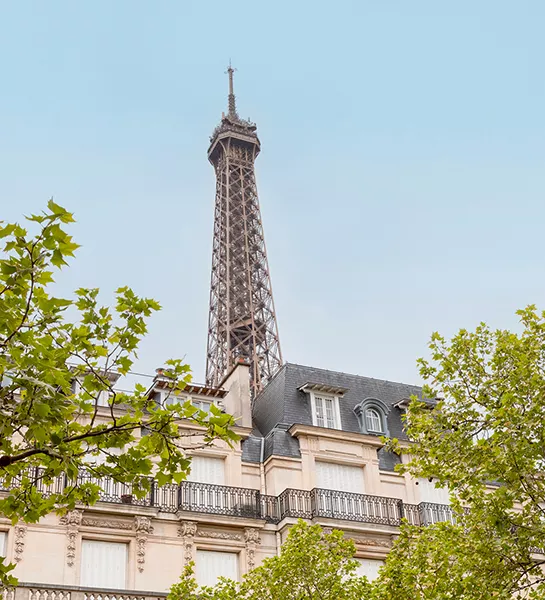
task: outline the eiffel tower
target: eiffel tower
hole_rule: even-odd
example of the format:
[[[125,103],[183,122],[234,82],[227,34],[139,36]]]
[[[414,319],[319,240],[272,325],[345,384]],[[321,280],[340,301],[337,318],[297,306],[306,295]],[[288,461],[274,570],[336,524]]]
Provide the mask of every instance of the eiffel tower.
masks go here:
[[[218,386],[228,371],[237,361],[244,360],[250,364],[251,391],[254,398],[282,365],[282,358],[255,177],[254,162],[260,151],[260,143],[254,123],[240,118],[237,112],[233,83],[234,69],[229,65],[227,72],[229,79],[228,112],[222,115],[221,121],[212,134],[207,156],[215,169],[216,188],[206,374],[207,384]]]

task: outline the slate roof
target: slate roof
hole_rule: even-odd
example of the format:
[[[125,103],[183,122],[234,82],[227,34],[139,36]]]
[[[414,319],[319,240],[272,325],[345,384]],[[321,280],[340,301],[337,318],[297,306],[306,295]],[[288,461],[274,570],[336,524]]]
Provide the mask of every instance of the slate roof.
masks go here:
[[[279,423],[312,425],[312,419],[309,395],[298,389],[307,383],[322,384],[348,390],[339,401],[342,431],[360,432],[358,420],[353,408],[365,399],[370,398],[381,400],[389,409],[387,420],[390,436],[402,439],[407,439],[402,427],[401,410],[394,405],[414,395],[421,397],[421,388],[416,386],[300,365],[287,362],[273,379],[255,400],[253,410],[254,423],[265,436]]]
[[[300,365],[287,362],[255,400],[253,408],[254,431],[242,444],[242,461],[260,463],[261,457],[261,444],[263,443],[263,459],[273,456],[300,457],[300,453],[298,440],[289,434],[288,429],[294,424],[312,425],[312,419],[309,395],[299,389],[306,384],[318,384],[347,390],[340,400],[341,425],[343,431],[360,433],[360,427],[353,407],[369,397],[382,401],[389,409],[387,420],[390,436],[403,440],[407,439],[402,425],[401,412],[395,405],[403,400],[415,395],[421,398],[421,387]],[[393,471],[400,458],[381,449],[378,454],[380,469]]]

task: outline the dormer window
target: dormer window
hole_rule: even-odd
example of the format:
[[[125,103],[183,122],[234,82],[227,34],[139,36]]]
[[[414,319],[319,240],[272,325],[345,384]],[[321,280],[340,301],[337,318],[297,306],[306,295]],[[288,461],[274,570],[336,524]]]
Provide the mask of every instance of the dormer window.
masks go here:
[[[347,388],[343,388],[326,384],[307,382],[298,389],[302,392],[309,395],[311,411],[312,423],[314,426],[332,429],[342,429],[339,405],[339,399],[348,391]]]
[[[389,435],[387,424],[387,415],[389,411],[388,407],[380,400],[373,398],[367,398],[355,407],[354,411],[358,418],[360,427],[362,433],[376,435]]]

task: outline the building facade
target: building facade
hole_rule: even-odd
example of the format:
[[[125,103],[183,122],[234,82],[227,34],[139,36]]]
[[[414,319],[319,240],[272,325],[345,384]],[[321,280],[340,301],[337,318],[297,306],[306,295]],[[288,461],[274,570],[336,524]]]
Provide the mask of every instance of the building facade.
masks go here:
[[[251,404],[249,365],[240,359],[217,388],[192,385],[182,394],[204,410],[213,403],[237,417],[240,441],[232,448],[220,443],[194,454],[190,479],[180,484],[154,488],[144,500],[136,500],[126,486],[103,480],[101,502],[91,507],[82,506],[62,517],[50,515],[37,524],[11,524],[0,516],[0,549],[7,559],[16,563],[15,574],[22,584],[16,592],[22,598],[67,600],[132,597],[161,596],[178,579],[185,564],[194,560],[199,583],[212,585],[219,574],[237,579],[279,550],[290,526],[299,518],[330,528],[341,528],[356,544],[362,572],[372,577],[379,568],[399,530],[401,518],[420,524],[449,519],[448,497],[427,480],[415,481],[394,471],[400,458],[383,450],[381,436],[390,435],[406,441],[401,418],[409,397],[421,394],[418,387],[286,363]],[[149,393],[161,396],[161,376],[156,377]]]

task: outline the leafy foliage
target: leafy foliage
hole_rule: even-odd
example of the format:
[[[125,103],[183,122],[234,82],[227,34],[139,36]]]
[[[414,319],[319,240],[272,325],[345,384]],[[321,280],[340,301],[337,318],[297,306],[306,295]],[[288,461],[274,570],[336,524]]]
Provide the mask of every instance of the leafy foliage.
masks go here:
[[[355,573],[358,563],[354,560],[355,548],[353,541],[344,538],[342,532],[336,530],[325,534],[319,525],[309,525],[301,520],[290,529],[280,555],[264,560],[262,564],[245,575],[241,584],[227,579],[221,579],[216,586],[199,588],[194,579],[192,565],[186,567],[179,583],[172,586],[167,600],[347,600],[363,600],[370,599],[371,585],[365,577],[358,577]]]
[[[430,343],[431,360],[420,360],[420,370],[427,384],[424,391],[426,397],[438,399],[434,407],[414,399],[409,408],[407,419],[409,435],[415,443],[410,449],[410,460],[402,469],[416,476],[434,477],[438,484],[447,486],[451,493],[456,524],[417,529],[406,526],[388,561],[383,576],[388,585],[381,599],[482,598],[545,598],[544,558],[537,549],[545,549],[545,313],[538,313],[534,305],[518,312],[521,323],[520,333],[501,330],[493,331],[482,322],[473,333],[462,329],[448,342],[438,334],[434,334]],[[400,450],[395,439],[390,445]]]
[[[118,288],[115,308],[98,305],[98,289],[78,289],[73,300],[56,297],[51,292],[54,272],[63,269],[78,247],[64,229],[74,218],[64,209],[50,200],[46,213],[26,217],[29,225],[37,230],[33,235],[17,223],[0,224],[0,237],[5,241],[0,261],[0,486],[11,491],[0,499],[0,513],[15,521],[22,519],[32,523],[51,511],[71,509],[76,503],[93,504],[98,500],[100,488],[96,483],[77,481],[78,473],[84,468],[94,477],[110,477],[119,482],[130,484],[135,495],[142,496],[149,490],[151,477],[160,485],[183,480],[191,467],[186,453],[188,443],[206,445],[217,439],[234,441],[233,418],[214,407],[208,415],[186,402],[161,405],[152,400],[143,385],[136,385],[132,391],[120,393],[114,389],[111,373],[126,375],[131,368],[140,342],[147,332],[147,319],[161,307],[154,299],[142,298],[126,287]],[[167,360],[163,378],[170,395],[180,391],[191,380],[190,369],[180,359]],[[66,476],[67,488],[46,494],[40,491],[61,475]],[[192,429],[180,428],[180,420],[189,419]],[[108,396],[108,407],[99,406],[104,393]],[[77,378],[82,385],[76,392],[72,385]],[[7,571],[0,565],[0,577]]]

